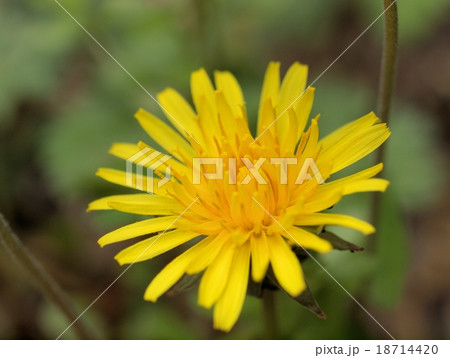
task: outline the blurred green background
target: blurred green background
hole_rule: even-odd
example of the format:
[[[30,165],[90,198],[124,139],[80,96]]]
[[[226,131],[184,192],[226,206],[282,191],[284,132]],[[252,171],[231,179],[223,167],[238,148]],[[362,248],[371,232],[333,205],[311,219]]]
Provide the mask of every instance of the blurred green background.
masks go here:
[[[124,163],[106,154],[113,141],[149,141],[132,116],[140,106],[161,116],[157,105],[53,0],[34,2],[19,0],[0,3],[0,209],[22,240],[69,294],[81,312],[123,271],[112,258],[124,246],[116,245],[102,249],[95,242],[104,233],[137,219],[123,214],[85,212],[88,203],[98,197],[127,192],[94,176],[100,165],[124,169]],[[385,175],[392,183],[383,199],[383,217],[375,243],[350,230],[333,230],[350,241],[375,248],[373,252],[338,252],[316,256],[344,287],[362,302],[394,337],[404,339],[450,339],[450,219],[449,194],[450,85],[449,0],[399,0],[400,42],[396,95],[391,120],[392,135],[388,142]],[[243,88],[253,128],[263,75],[269,60],[281,61],[283,72],[294,60],[309,64],[311,82],[382,12],[382,1],[366,0],[252,0],[248,1],[102,0],[60,1],[64,7],[153,95],[170,85],[188,97],[190,72],[199,68],[232,70]],[[196,306],[196,290],[170,298],[164,297],[155,305],[141,299],[147,283],[176,252],[133,266],[82,318],[98,338],[133,339],[158,339],[264,338],[262,304],[258,298],[248,297],[239,322],[228,336],[212,329],[211,312]],[[382,18],[314,85],[317,89],[313,114],[321,113],[320,128],[322,135],[375,109],[382,36]],[[389,338],[313,261],[304,264],[308,281],[328,319],[321,320],[278,291],[277,306],[282,339]],[[17,264],[0,249],[0,339],[56,338],[68,325],[66,318],[42,296]],[[369,219],[370,195],[360,194],[345,199],[334,210]],[[351,167],[350,173],[370,165],[373,157]],[[76,338],[71,329],[62,338]]]

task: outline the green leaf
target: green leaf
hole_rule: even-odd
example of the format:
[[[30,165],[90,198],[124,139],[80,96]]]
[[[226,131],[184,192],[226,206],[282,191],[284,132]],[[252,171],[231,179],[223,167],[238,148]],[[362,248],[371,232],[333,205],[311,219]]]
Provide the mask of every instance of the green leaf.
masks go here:
[[[341,238],[332,232],[325,231],[323,232],[318,234],[318,236],[326,240],[331,243],[334,249],[339,250],[359,251],[361,251],[365,249],[361,247],[346,241]]]
[[[267,279],[277,287],[284,292],[291,298],[293,299],[301,305],[308,310],[312,312],[318,317],[322,319],[326,319],[326,315],[321,309],[307,283],[306,284],[306,288],[298,297],[293,297],[286,292],[279,284],[272,270],[269,268],[267,275]]]
[[[312,292],[309,287],[309,285],[307,285],[306,289],[297,297],[294,298],[295,302],[296,301],[305,308],[314,313],[317,317],[322,319],[326,319],[327,317],[318,304]]]
[[[188,291],[197,286],[202,276],[202,273],[192,275],[184,274],[180,280],[172,287],[168,293],[168,295],[172,296]]]

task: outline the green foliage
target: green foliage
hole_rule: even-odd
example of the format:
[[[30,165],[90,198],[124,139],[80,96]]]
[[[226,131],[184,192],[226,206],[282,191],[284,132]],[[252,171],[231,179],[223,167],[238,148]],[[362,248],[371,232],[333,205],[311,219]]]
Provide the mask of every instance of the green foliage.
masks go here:
[[[19,6],[1,2],[0,7],[0,32],[4,35],[0,36],[0,47],[2,54],[2,60],[0,68],[0,123],[8,119],[15,104],[15,99],[31,97],[44,100],[52,92],[56,90],[61,75],[72,52],[77,45],[80,33],[65,19],[57,15],[54,6],[50,10],[48,7],[44,9],[30,4]]]
[[[148,302],[144,302],[138,306],[139,309],[134,312],[130,313],[129,317],[122,328],[123,330],[122,334],[124,339],[199,339],[198,331],[192,329],[188,322],[184,321],[177,312],[174,312],[172,308],[168,306],[164,306],[162,303],[154,304]]]
[[[82,212],[90,199],[129,191],[105,182],[93,175],[100,166],[124,169],[124,162],[107,154],[112,142],[136,142],[140,140],[155,145],[139,127],[133,115],[140,106],[163,117],[156,102],[54,2],[20,1],[0,3],[0,51],[2,55],[0,70],[0,139],[7,143],[14,132],[14,145],[0,152],[0,179],[5,195],[0,191],[0,210],[11,207],[10,198],[20,196],[23,204],[30,200],[17,177],[32,161],[47,181],[45,189],[39,185],[28,190],[41,191],[53,201],[59,213],[49,212],[57,230],[47,232],[41,227],[24,226],[30,236],[40,238],[39,245],[60,251],[59,262],[70,261],[75,250],[81,256],[87,242],[93,243],[106,231],[137,220],[137,216],[106,212],[87,214],[80,223],[73,211]],[[338,54],[326,47],[342,34],[344,24],[356,36],[382,12],[382,2],[370,0],[347,2],[336,0],[227,1],[201,2],[162,1],[81,0],[60,2],[152,96],[170,85],[189,98],[189,73],[198,68],[232,70],[244,89],[251,128],[255,129],[262,77],[268,60],[280,60],[284,69],[293,61],[309,62],[313,74],[324,70],[318,63],[330,63]],[[383,214],[372,253],[368,250],[352,253],[346,251],[314,256],[354,297],[362,296],[381,307],[390,308],[398,302],[410,262],[411,240],[405,217],[409,213],[421,213],[431,206],[443,184],[442,154],[437,151],[436,114],[397,97],[391,119],[392,135],[386,145],[386,168],[382,175],[392,182],[382,200]],[[164,256],[149,263],[141,263],[126,272],[117,291],[106,293],[119,311],[118,327],[110,327],[101,299],[88,313],[87,322],[100,338],[117,337],[135,339],[161,338],[262,338],[261,300],[248,296],[236,329],[227,335],[211,331],[211,312],[197,306],[197,293],[181,294],[172,299],[163,298],[156,304],[142,301],[144,287],[171,258]],[[344,291],[312,260],[305,260],[303,267],[312,292],[329,318],[321,321],[281,291],[277,295],[282,338],[318,339],[361,338],[368,336],[353,317],[354,304]],[[375,94],[371,74],[354,76],[350,71],[334,66],[318,81],[313,115],[320,113],[321,136],[375,109]],[[401,49],[418,47],[436,33],[436,25],[446,17],[450,1],[399,0]],[[43,337],[56,337],[68,324],[56,309],[44,303],[38,307],[37,324]],[[331,210],[369,220],[370,194],[357,194],[346,198]],[[347,229],[330,227],[330,231],[348,241],[365,248],[372,239]],[[16,113],[26,100],[37,104],[41,111],[22,118]],[[12,324],[4,318],[9,312],[0,308],[0,337],[8,337]],[[81,311],[98,292],[87,287],[77,299]],[[367,34],[378,47],[383,24],[381,19]],[[349,174],[372,165],[374,158],[370,156],[339,175]],[[100,248],[95,247],[82,265],[91,266],[90,260],[101,256]],[[104,269],[118,270],[113,258],[114,247]],[[91,272],[86,282],[105,279],[101,274]],[[18,120],[36,122],[25,131]],[[17,227],[24,223],[21,214],[16,213]],[[376,49],[366,49],[371,56],[379,56]],[[115,299],[125,300],[122,308]],[[64,338],[74,338],[70,330]],[[344,56],[354,56],[351,50]],[[304,304],[311,304],[311,296]]]
[[[100,179],[94,176],[99,167],[124,163],[120,161],[114,161],[112,156],[108,155],[108,150],[114,141],[126,142],[128,141],[135,142],[141,133],[136,122],[132,116],[133,112],[121,114],[120,108],[106,104],[101,99],[97,102],[92,99],[70,108],[55,121],[48,125],[42,133],[43,142],[41,161],[48,171],[49,176],[56,190],[66,196],[78,196],[83,193],[89,192],[92,188],[98,187]],[[117,168],[123,169],[124,165]]]
[[[71,327],[68,326],[73,322],[68,322],[66,317],[61,312],[61,311],[47,301],[43,301],[37,318],[37,322],[45,337],[45,339],[55,339],[61,335],[64,332],[60,339],[77,339],[76,331]],[[88,312],[81,318],[86,327],[95,339],[106,339],[105,334],[106,331],[102,317],[93,310]],[[88,303],[84,302],[77,305],[80,312]]]
[[[391,126],[392,134],[387,143],[386,176],[392,181],[389,190],[395,191],[397,199],[404,208],[417,212],[424,212],[429,205],[434,202],[443,186],[444,168],[444,154],[436,149],[434,139],[437,130],[434,124],[435,122],[429,114],[418,111],[414,106],[401,106],[395,106],[392,115],[392,122]]]
[[[373,280],[370,292],[371,299],[376,303],[384,307],[394,307],[398,301],[402,292],[404,277],[410,264],[409,259],[408,234],[404,225],[404,216],[399,205],[395,200],[395,192],[392,190],[382,197],[381,222],[377,229],[377,239],[375,243],[375,251],[377,260],[376,271],[377,274],[373,276]]]

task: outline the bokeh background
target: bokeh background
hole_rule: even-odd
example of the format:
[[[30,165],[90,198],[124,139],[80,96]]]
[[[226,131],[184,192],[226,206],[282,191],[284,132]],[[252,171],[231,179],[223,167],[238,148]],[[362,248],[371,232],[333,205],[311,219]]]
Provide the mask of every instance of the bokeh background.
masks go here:
[[[140,218],[122,214],[85,212],[88,202],[102,196],[128,192],[94,176],[100,165],[123,169],[124,163],[106,154],[113,141],[149,141],[132,116],[140,106],[162,116],[157,104],[53,1],[0,1],[0,208],[17,234],[72,298],[81,313],[123,270],[112,258],[123,246],[115,245],[101,249],[95,241],[104,233]],[[344,229],[334,231],[348,240],[373,249],[358,253],[338,252],[316,257],[397,339],[450,339],[450,195],[449,191],[450,83],[449,0],[399,0],[400,38],[397,85],[391,120],[392,135],[388,142],[385,175],[392,183],[384,197],[382,220],[375,240]],[[190,72],[199,68],[232,70],[243,87],[253,128],[265,66],[272,60],[281,61],[283,72],[294,60],[309,64],[311,82],[382,12],[382,0],[252,0],[248,1],[102,0],[60,0],[64,7],[153,95],[170,85],[188,96]],[[161,299],[156,305],[141,299],[147,283],[175,253],[169,253],[151,261],[134,265],[82,318],[98,338],[158,339],[264,338],[262,304],[258,298],[248,297],[242,315],[229,335],[212,330],[211,313],[197,306],[195,291]],[[322,135],[375,109],[383,27],[381,18],[315,85],[317,89],[313,114],[321,113],[320,128]],[[295,339],[389,338],[314,262],[304,262],[310,286],[329,319],[322,321],[280,292],[276,296],[281,338]],[[0,247],[0,339],[56,338],[70,322],[42,296],[17,264]],[[334,209],[368,219],[371,195],[357,194],[342,202]],[[351,167],[350,173],[370,165],[374,157]],[[71,329],[62,338],[77,338]]]

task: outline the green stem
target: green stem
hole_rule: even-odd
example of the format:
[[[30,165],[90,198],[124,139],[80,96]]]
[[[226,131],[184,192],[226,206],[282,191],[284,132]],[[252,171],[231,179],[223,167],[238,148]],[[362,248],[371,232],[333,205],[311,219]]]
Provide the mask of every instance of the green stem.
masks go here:
[[[73,326],[79,338],[84,339],[93,339],[90,333],[80,321],[76,320],[78,316],[69,298],[60,287],[57,283],[31,253],[27,249],[13,232],[2,214],[0,212],[0,242],[5,248],[7,253],[14,259],[20,263],[33,282],[35,282],[43,294],[58,307],[67,318],[70,323],[75,322]]]
[[[278,339],[278,327],[276,314],[275,295],[275,291],[266,289],[263,293],[263,304],[264,316],[266,331],[266,339]]]
[[[385,18],[383,46],[383,51],[378,92],[377,109],[377,113],[384,122],[388,123],[393,93],[394,89],[398,47],[398,23],[397,0],[383,0],[385,12],[384,14]]]
[[[385,21],[384,26],[383,49],[377,101],[377,113],[381,120],[388,124],[393,94],[394,90],[398,47],[398,21],[397,0],[383,0],[384,7],[385,11],[384,15]],[[375,225],[379,224],[381,206],[379,193],[374,194],[372,209],[372,221]],[[376,163],[385,162],[385,144],[376,151]]]

